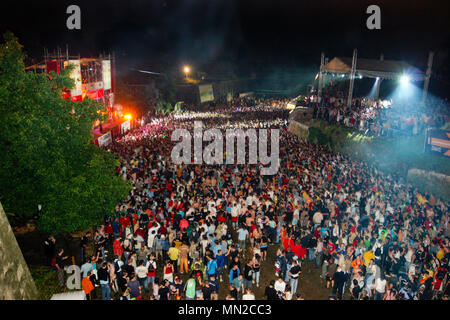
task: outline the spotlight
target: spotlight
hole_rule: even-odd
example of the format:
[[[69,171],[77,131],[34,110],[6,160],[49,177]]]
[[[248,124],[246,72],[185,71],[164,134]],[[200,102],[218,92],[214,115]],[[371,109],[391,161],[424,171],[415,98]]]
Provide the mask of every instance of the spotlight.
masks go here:
[[[401,84],[404,85],[408,84],[410,80],[410,78],[406,75],[402,75],[400,79]]]

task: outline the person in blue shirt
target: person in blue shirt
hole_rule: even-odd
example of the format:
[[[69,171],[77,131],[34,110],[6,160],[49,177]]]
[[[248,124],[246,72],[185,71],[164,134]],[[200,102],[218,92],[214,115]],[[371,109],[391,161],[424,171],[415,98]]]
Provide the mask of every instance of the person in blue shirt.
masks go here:
[[[240,270],[237,264],[236,263],[230,271],[229,274],[229,283],[231,284],[235,278],[239,277],[240,273]]]
[[[320,230],[321,236],[324,237],[328,234],[325,233],[328,231],[328,228],[326,227],[322,227]]]
[[[223,252],[227,252],[228,250],[228,243],[226,237],[227,236],[222,236],[222,239],[220,245],[221,249]]]
[[[217,297],[219,290],[219,283],[214,275],[211,275],[210,278],[209,282],[211,289],[212,287],[213,293]],[[212,300],[216,300],[218,299],[214,299]]]
[[[224,269],[226,263],[226,259],[225,255],[221,249],[219,249],[217,255],[216,253],[217,270],[217,274],[221,282],[223,281],[223,277],[222,277]]]
[[[207,272],[208,276],[214,275],[215,276],[217,272],[217,263],[216,259],[208,257],[209,260],[207,264]]]
[[[162,248],[162,253],[163,259],[166,259],[167,257],[167,253],[170,247],[170,245],[169,241],[166,236],[162,235],[161,237],[162,243],[161,242]]]
[[[218,244],[218,238],[217,240],[214,236],[213,239],[212,237],[209,244],[210,248],[210,251],[214,253],[215,256],[216,253],[216,247]]]
[[[114,238],[116,238],[120,236],[120,226],[117,220],[117,218],[114,218],[112,222],[112,226],[114,234]]]

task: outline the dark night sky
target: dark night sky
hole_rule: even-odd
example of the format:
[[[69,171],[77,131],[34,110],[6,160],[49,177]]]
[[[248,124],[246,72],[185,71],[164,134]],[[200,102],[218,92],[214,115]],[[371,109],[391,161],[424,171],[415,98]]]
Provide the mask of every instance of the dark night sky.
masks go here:
[[[16,34],[30,57],[41,59],[44,46],[52,51],[58,45],[63,48],[68,44],[71,53],[85,56],[114,51],[117,57],[142,68],[160,71],[168,66],[189,63],[200,69],[206,69],[217,61],[229,61],[242,73],[273,68],[300,68],[318,65],[320,58],[320,51],[325,51],[327,56],[350,56],[354,47],[359,48],[359,57],[376,58],[383,52],[386,59],[402,59],[424,69],[429,50],[435,50],[435,70],[449,74],[449,23],[450,1],[430,0],[257,0],[112,0],[28,1],[15,0],[12,4],[3,0],[0,6],[0,31],[11,30]],[[74,3],[81,7],[82,23],[80,32],[66,29],[66,7]],[[366,29],[366,7],[374,3],[381,7],[382,30],[371,30]]]

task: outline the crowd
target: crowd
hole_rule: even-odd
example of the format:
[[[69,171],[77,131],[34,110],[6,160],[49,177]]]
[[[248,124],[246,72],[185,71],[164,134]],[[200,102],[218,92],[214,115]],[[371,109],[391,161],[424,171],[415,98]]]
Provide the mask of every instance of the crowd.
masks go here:
[[[369,98],[356,98],[352,100],[351,106],[347,106],[347,100],[341,91],[333,91],[329,92],[325,91],[321,98],[316,95],[305,97],[303,101],[306,106],[314,108],[314,118],[325,120],[334,123],[338,123],[349,127],[353,127],[368,134],[379,136],[393,136],[404,135],[409,136],[421,134],[427,127],[436,127],[440,128],[450,121],[450,109],[447,101],[430,96],[425,104],[414,102],[396,101],[395,103],[391,100],[380,100],[375,101]]]
[[[81,240],[80,251],[82,286],[88,299],[97,299],[95,287],[100,287],[102,299],[210,300],[214,299],[245,300],[263,299],[276,300],[296,300],[307,296],[302,287],[302,277],[313,277],[302,273],[305,267],[317,269],[317,285],[329,288],[329,299],[382,300],[409,299],[448,299],[449,236],[448,231],[449,203],[430,194],[421,194],[412,186],[404,184],[394,176],[384,174],[368,163],[358,162],[310,143],[288,132],[286,125],[289,111],[262,100],[252,106],[223,108],[203,113],[188,112],[182,115],[159,117],[110,145],[109,150],[119,156],[121,164],[116,173],[132,184],[133,188],[128,198],[117,206],[116,217],[105,217],[104,223],[92,234],[87,233]],[[259,127],[280,129],[280,156],[278,173],[272,176],[260,176],[258,165],[173,165],[170,156],[174,142],[170,141],[171,132],[178,127],[192,129],[194,119],[201,119],[206,127],[224,129],[232,126],[236,128]],[[52,262],[56,269],[63,268],[64,252],[60,251]]]

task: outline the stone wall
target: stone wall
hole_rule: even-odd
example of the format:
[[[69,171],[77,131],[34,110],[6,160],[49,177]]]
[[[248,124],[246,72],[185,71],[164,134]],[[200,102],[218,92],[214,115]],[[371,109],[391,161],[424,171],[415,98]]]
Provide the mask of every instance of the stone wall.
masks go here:
[[[303,138],[308,138],[309,130],[309,126],[306,125],[301,123],[294,120],[289,120],[288,131],[289,131],[294,134]]]
[[[2,206],[0,202],[0,300],[24,300],[39,299],[39,295],[27,265]]]
[[[446,201],[450,200],[450,176],[430,171],[421,170],[415,168],[408,170],[407,178],[408,182],[417,187],[421,193],[429,192],[434,195],[439,197]]]

